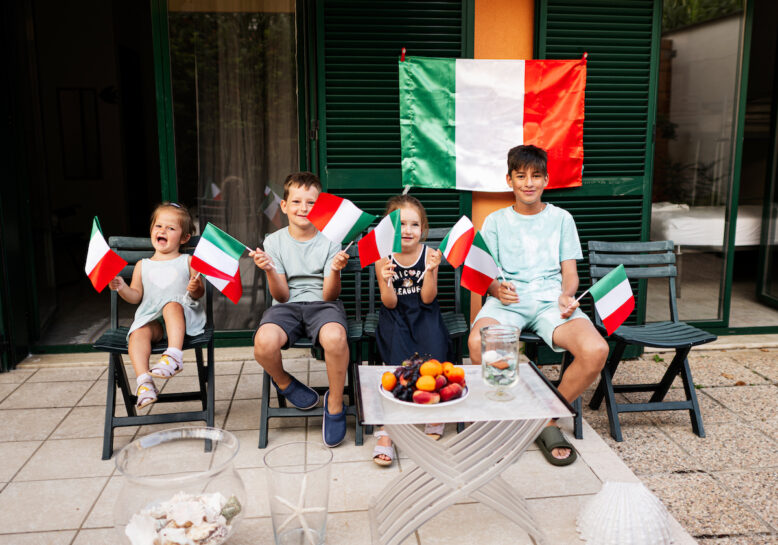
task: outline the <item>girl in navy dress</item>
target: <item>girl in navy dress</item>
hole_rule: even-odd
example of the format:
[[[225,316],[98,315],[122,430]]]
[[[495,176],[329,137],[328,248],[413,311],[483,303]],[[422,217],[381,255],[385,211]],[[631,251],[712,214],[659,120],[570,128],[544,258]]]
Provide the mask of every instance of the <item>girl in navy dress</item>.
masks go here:
[[[436,359],[442,362],[450,358],[452,352],[449,336],[444,323],[437,298],[438,267],[441,261],[441,252],[422,244],[428,229],[427,213],[417,198],[407,195],[391,197],[387,203],[386,215],[400,208],[401,218],[402,252],[377,261],[375,269],[381,296],[381,304],[376,334],[377,346],[382,360],[385,364],[398,365],[417,352],[422,356]],[[394,450],[390,439],[382,429],[374,433],[378,441],[372,457],[378,465],[390,465],[394,457]],[[425,432],[437,441],[443,433],[443,424],[427,424]]]

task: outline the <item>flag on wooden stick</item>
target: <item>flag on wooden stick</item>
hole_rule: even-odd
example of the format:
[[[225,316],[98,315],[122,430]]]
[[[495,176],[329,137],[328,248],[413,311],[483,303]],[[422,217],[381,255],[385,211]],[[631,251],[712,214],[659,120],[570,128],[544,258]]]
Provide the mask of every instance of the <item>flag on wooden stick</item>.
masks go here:
[[[589,290],[593,298],[595,307],[609,335],[616,331],[629,316],[635,307],[634,297],[623,264],[614,269],[593,285]]]
[[[95,215],[93,222],[85,267],[85,271],[95,289],[100,292],[104,289],[113,278],[115,278],[128,263],[109,247],[103,235],[98,218]]]
[[[376,216],[364,212],[349,200],[327,193],[320,193],[314,205],[307,215],[308,220],[331,241],[337,244],[348,244],[360,233],[374,221]]]

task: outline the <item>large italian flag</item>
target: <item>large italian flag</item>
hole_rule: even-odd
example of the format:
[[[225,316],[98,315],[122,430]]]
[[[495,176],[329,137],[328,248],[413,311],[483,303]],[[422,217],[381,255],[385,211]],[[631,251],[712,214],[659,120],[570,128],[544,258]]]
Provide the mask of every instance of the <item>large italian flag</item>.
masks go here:
[[[506,191],[507,151],[520,144],[533,144],[548,151],[549,188],[580,186],[583,166],[583,132],[586,59],[572,60],[496,60],[408,57],[399,64],[400,115],[403,185],[495,192]]]
[[[594,300],[595,307],[609,335],[613,333],[627,318],[635,308],[635,303],[632,291],[623,265],[619,265],[592,286],[590,292]]]
[[[192,268],[207,276],[229,281],[233,280],[238,272],[240,258],[246,246],[209,222],[206,226],[195,249],[191,262]]]
[[[462,216],[441,242],[440,249],[446,259],[453,268],[456,268],[463,264],[472,244],[475,233],[474,227],[468,216]]]
[[[470,249],[465,259],[460,282],[462,286],[481,295],[485,295],[490,284],[498,275],[498,269],[497,265],[480,233],[476,231]]]
[[[85,271],[95,289],[100,293],[112,279],[115,278],[128,263],[109,247],[102,233],[98,218],[94,217],[93,222],[86,260]]]
[[[314,205],[307,215],[308,220],[329,239],[337,244],[348,244],[352,240],[375,220],[376,216],[364,212],[349,200],[327,193],[320,193]]]
[[[402,252],[402,247],[400,209],[396,209],[381,220],[376,227],[361,239],[358,241],[358,249],[361,267],[363,268],[375,262],[383,257],[387,257],[394,252]]]

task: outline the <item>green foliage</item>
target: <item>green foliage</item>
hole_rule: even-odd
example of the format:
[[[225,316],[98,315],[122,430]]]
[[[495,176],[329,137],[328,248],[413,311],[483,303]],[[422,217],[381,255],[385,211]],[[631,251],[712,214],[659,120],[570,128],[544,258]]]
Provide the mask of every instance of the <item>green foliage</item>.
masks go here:
[[[664,362],[665,360],[657,354],[656,353],[653,357],[653,359],[654,361],[659,363],[660,362]]]
[[[741,11],[743,7],[743,0],[663,0],[663,19],[662,28],[665,33],[676,29],[710,20]]]

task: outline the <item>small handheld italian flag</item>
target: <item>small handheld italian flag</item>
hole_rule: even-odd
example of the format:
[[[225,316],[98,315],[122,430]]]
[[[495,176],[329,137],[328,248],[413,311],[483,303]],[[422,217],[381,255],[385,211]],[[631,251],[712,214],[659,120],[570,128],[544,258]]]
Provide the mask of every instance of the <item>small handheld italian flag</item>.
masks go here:
[[[623,264],[614,269],[593,285],[589,290],[594,300],[595,307],[609,336],[627,319],[635,307],[634,297]]]
[[[476,231],[471,246],[464,261],[464,265],[461,276],[461,285],[470,290],[481,295],[485,295],[491,282],[499,275],[499,269],[484,240],[479,232]]]
[[[348,244],[361,232],[375,220],[376,216],[364,212],[349,200],[327,193],[320,193],[314,205],[306,216],[322,234],[336,244]]]
[[[203,274],[215,287],[236,304],[242,293],[242,286],[239,268],[239,260],[247,246],[218,228],[209,222],[206,226],[195,249],[191,262],[192,268]]]
[[[95,215],[93,222],[85,267],[85,271],[95,289],[100,293],[104,289],[113,278],[115,278],[128,263],[109,247],[103,236],[98,218]]]
[[[474,226],[467,216],[462,216],[441,242],[440,249],[446,259],[453,268],[457,268],[464,263],[473,241],[475,234]]]
[[[384,217],[372,231],[359,240],[358,247],[361,268],[363,268],[377,261],[383,257],[387,257],[393,252],[402,252],[401,239],[401,228],[400,209],[397,209]]]

